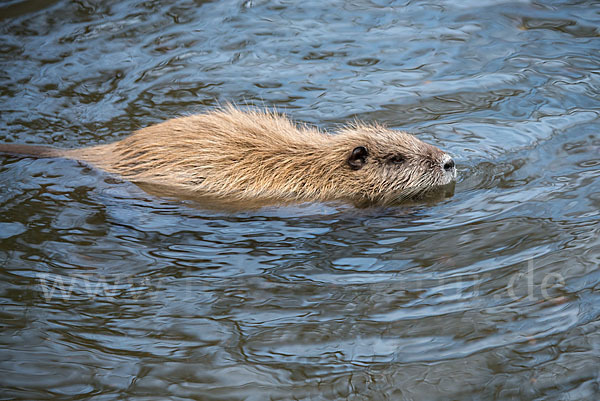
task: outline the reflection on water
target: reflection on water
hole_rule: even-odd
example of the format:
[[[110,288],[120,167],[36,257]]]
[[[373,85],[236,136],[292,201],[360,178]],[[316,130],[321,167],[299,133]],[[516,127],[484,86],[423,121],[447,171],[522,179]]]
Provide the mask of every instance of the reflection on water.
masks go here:
[[[199,191],[186,191],[176,187],[156,184],[138,183],[139,187],[153,196],[171,199],[175,201],[186,201],[187,206],[210,210],[222,211],[231,213],[253,211],[274,207],[297,206],[301,202],[293,200],[285,200],[273,198],[259,198],[250,200],[246,199],[226,198]],[[452,197],[455,189],[455,181],[442,186],[435,186],[413,194],[407,195],[405,191],[390,192],[375,200],[359,199],[342,199],[330,202],[332,204],[347,203],[359,208],[384,208],[402,207],[426,204],[434,204]]]
[[[0,4],[0,141],[75,147],[115,141],[133,130],[178,115],[201,111],[226,102],[274,107],[303,122],[329,129],[357,118],[409,131],[453,154],[460,171],[453,197],[397,207],[356,208],[350,205],[313,203],[223,211],[190,200],[161,197],[70,160],[0,157],[0,294],[2,326],[0,369],[3,399],[96,398],[110,399],[429,399],[598,399],[600,371],[600,273],[600,161],[599,111],[600,9],[595,1],[473,1],[397,2],[169,1],[41,2],[16,0]]]

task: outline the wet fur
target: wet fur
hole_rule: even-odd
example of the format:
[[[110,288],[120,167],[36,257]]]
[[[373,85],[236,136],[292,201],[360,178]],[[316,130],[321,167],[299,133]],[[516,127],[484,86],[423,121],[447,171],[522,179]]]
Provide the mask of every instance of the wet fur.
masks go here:
[[[231,199],[320,200],[346,199],[356,201],[380,201],[390,198],[412,197],[434,186],[448,184],[448,179],[440,164],[445,153],[433,146],[429,145],[406,133],[388,130],[380,126],[357,124],[343,128],[336,134],[329,134],[310,127],[296,125],[286,118],[270,112],[256,111],[242,111],[233,107],[228,107],[222,110],[173,119],[140,130],[119,142],[78,149],[59,149],[18,145],[0,145],[0,152],[26,154],[42,157],[64,157],[83,161],[134,182],[171,186],[187,192],[193,192]],[[359,168],[352,168],[347,161],[356,147],[365,147],[369,153]],[[400,166],[390,162],[390,158],[401,153],[405,160]]]

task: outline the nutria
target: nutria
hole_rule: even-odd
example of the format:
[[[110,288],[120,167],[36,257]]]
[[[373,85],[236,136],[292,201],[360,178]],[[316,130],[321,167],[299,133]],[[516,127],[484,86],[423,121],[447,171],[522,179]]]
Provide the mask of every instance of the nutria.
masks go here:
[[[348,200],[358,204],[368,202],[375,203],[416,197],[433,188],[452,183],[456,177],[456,168],[453,160],[447,153],[406,133],[387,129],[381,126],[358,123],[342,128],[337,134],[329,134],[314,128],[296,125],[286,118],[267,111],[242,111],[232,106],[216,111],[172,119],[140,130],[118,142],[77,149],[60,149],[48,147],[8,144],[0,144],[0,152],[45,157],[63,157],[82,161],[134,182],[149,184],[167,185],[176,190],[208,194],[217,198],[242,200],[269,199],[287,201],[309,201]]]

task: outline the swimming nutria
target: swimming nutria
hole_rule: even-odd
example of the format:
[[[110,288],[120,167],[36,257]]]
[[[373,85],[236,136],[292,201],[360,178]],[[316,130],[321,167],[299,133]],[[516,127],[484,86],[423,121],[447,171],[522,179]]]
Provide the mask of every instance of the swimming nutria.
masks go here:
[[[455,163],[448,154],[439,149],[403,132],[389,130],[379,125],[356,124],[344,127],[335,135],[304,126],[297,126],[288,119],[266,111],[242,111],[230,106],[225,109],[173,119],[139,130],[122,140],[114,143],[76,149],[68,149],[10,144],[0,144],[0,152],[32,155],[38,157],[64,157],[83,161],[134,182],[165,185],[188,192],[198,192],[226,199],[248,200],[263,199],[306,201],[348,200],[358,204],[368,202],[378,203],[394,199],[413,198],[435,187],[452,183],[456,177]]]

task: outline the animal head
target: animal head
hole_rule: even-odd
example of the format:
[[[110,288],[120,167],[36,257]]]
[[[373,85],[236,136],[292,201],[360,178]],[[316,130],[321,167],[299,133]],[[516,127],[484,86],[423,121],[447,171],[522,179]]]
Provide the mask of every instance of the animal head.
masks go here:
[[[455,163],[449,154],[432,145],[425,143],[414,136],[403,132],[390,130],[379,126],[353,126],[342,131],[338,138],[339,143],[345,145],[345,166],[348,171],[347,178],[361,180],[360,188],[365,191],[364,197],[368,199],[377,200],[394,197],[403,199],[416,197],[434,188],[452,183],[457,178]]]

